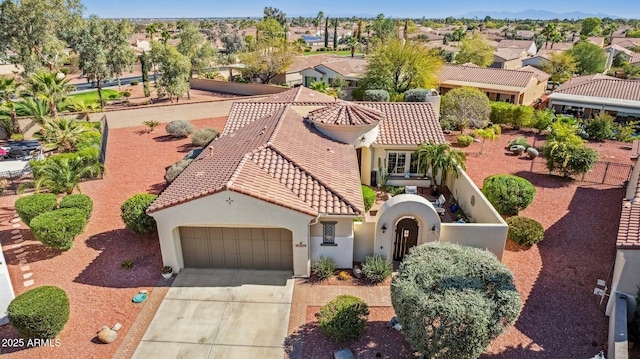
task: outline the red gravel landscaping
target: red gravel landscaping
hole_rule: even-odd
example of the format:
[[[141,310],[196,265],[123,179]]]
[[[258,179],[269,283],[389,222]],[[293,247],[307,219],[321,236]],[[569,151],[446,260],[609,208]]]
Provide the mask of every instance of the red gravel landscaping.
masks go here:
[[[55,285],[64,289],[69,295],[71,306],[70,319],[59,336],[61,347],[1,347],[3,358],[110,358],[119,347],[143,305],[131,303],[131,298],[142,289],[152,290],[161,278],[160,271],[162,264],[157,236],[137,236],[125,229],[120,217],[120,206],[129,197],[136,193],[149,192],[158,193],[164,186],[164,171],[166,167],[180,159],[191,149],[190,139],[167,140],[163,124],[153,133],[147,133],[144,126],[110,130],[104,179],[80,183],[82,191],[94,200],[94,211],[85,232],[75,239],[73,248],[65,253],[50,249],[33,240],[28,229],[21,221],[18,229],[26,240],[21,244],[29,269],[23,272],[12,247],[14,204],[16,196],[0,197],[0,236],[16,296],[28,289],[44,285]],[[108,345],[96,343],[95,334],[104,325],[112,326],[117,322],[123,323],[116,342]],[[191,121],[196,128],[211,127],[222,130],[227,117]],[[8,325],[0,327],[0,338],[19,338],[18,334]],[[121,262],[131,259],[136,266],[129,271],[122,269]],[[23,273],[32,273],[33,286],[25,287]]]

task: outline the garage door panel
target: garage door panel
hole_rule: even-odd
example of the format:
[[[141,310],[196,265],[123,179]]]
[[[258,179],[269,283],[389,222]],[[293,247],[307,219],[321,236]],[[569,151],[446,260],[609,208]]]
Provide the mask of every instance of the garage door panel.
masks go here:
[[[210,267],[224,267],[225,259],[224,244],[222,240],[223,237],[221,228],[208,228],[208,233],[209,237],[207,238],[208,246],[208,255],[210,259]]]

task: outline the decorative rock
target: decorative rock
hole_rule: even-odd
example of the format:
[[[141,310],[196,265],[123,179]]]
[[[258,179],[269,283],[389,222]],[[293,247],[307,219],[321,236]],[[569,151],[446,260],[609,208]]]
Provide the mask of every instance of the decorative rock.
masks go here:
[[[356,264],[353,269],[353,273],[356,278],[361,278],[362,276],[362,271]]]
[[[111,329],[111,330],[115,331],[119,331],[121,329],[122,325],[122,324],[118,322],[118,323],[115,324]]]
[[[117,337],[117,332],[105,326],[102,330],[98,332],[97,336],[100,341],[106,344],[107,344],[111,343],[115,341]]]
[[[345,348],[338,351],[334,352],[334,359],[352,359],[354,358],[353,353],[350,348]]]
[[[525,149],[525,147],[520,145],[515,145],[510,147],[510,151],[515,155],[521,155],[524,153]]]
[[[539,154],[539,152],[535,149],[536,148],[530,147],[526,149],[527,155],[530,159],[532,159],[536,158]]]
[[[144,289],[142,291],[141,289],[139,293],[142,294],[148,294],[148,290]]]

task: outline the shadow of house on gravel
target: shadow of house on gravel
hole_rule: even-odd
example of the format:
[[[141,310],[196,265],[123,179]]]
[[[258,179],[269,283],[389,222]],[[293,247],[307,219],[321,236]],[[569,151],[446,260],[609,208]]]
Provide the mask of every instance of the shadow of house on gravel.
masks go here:
[[[126,229],[118,229],[90,236],[86,241],[87,246],[101,252],[74,280],[74,282],[103,287],[122,288],[134,288],[146,286],[154,286],[159,279],[162,263],[159,244],[157,235],[139,236]],[[134,263],[134,267],[129,270],[121,268],[121,263],[129,259]]]
[[[176,147],[177,152],[186,153],[198,147],[196,146],[189,142]]]
[[[520,171],[513,174],[526,179],[530,182],[536,187],[547,188],[560,188],[569,186],[577,182],[571,178],[567,178],[548,174],[538,173],[527,171]]]
[[[1,354],[7,354],[19,352],[25,350],[32,349],[32,347],[27,346],[25,341],[25,345],[6,345],[13,340],[19,340],[23,338],[20,335],[9,323],[5,325],[0,327],[0,337],[3,340],[7,340],[3,346],[2,344]],[[30,357],[28,354],[24,354],[25,359],[26,358]],[[36,357],[36,356],[30,356],[32,357]]]
[[[482,356],[485,358],[558,358],[562,357],[591,358],[607,346],[608,319],[604,314],[605,302],[600,306],[592,292],[598,278],[609,280],[615,256],[615,246],[620,216],[621,203],[625,189],[588,185],[578,187],[568,206],[568,213],[546,230],[544,239],[538,246],[542,262],[542,267],[515,327],[542,349],[535,350],[528,347],[513,348],[498,354]]]

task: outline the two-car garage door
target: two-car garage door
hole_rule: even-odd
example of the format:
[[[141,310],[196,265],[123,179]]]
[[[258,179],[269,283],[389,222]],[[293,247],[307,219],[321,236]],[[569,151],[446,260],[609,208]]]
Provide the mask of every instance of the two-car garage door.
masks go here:
[[[265,269],[286,269],[291,270],[293,266],[293,251],[292,234],[289,230],[277,228],[239,228],[217,227],[179,227],[184,263],[184,267],[199,268],[242,268]]]

